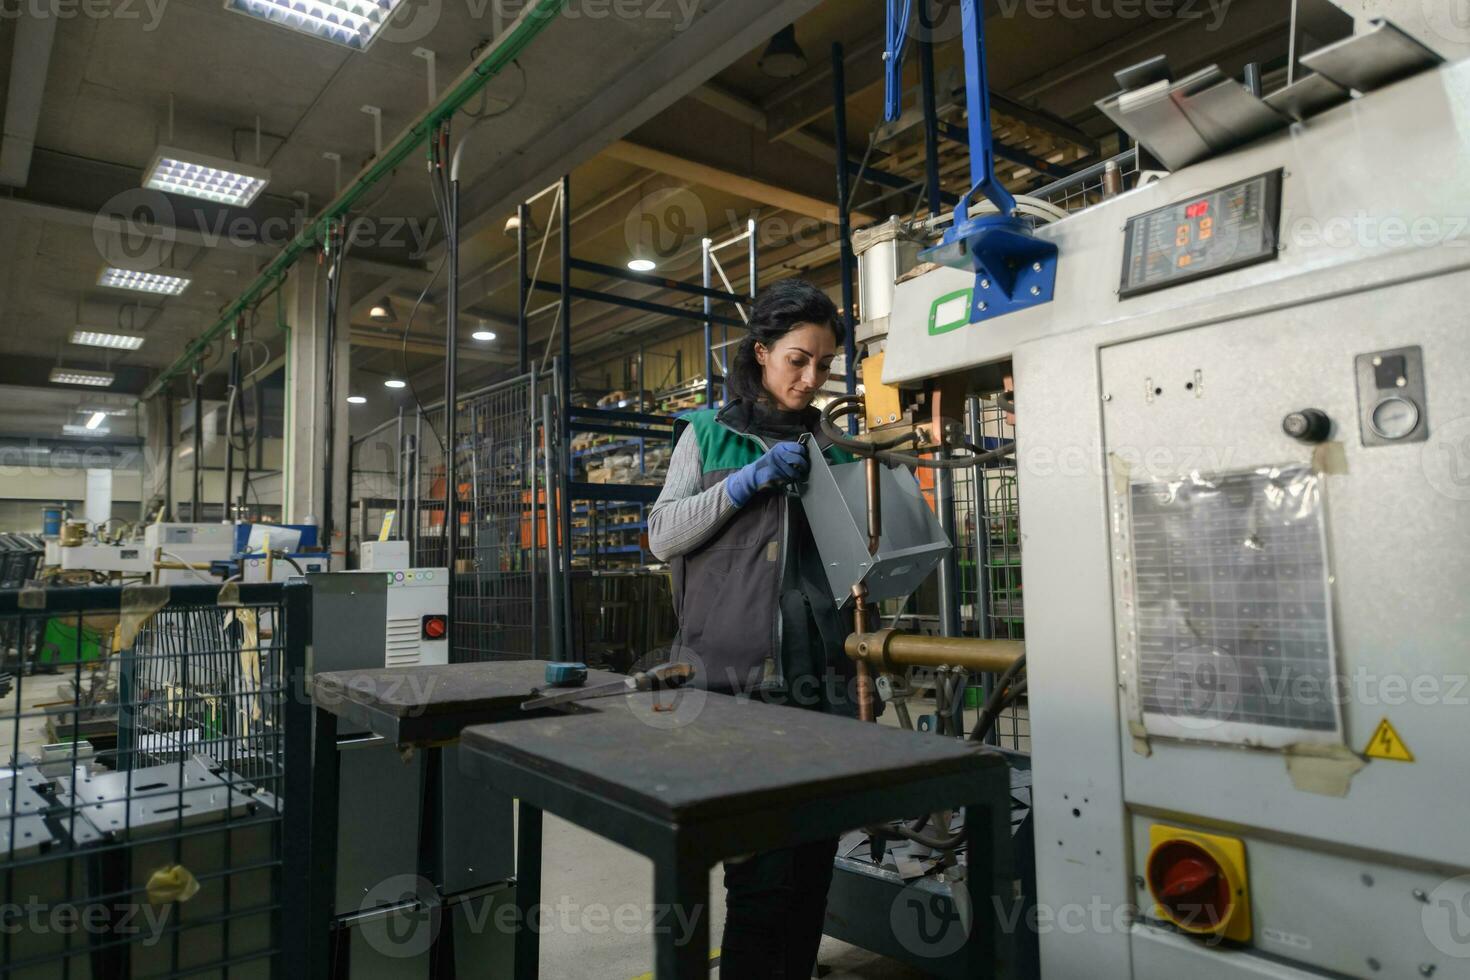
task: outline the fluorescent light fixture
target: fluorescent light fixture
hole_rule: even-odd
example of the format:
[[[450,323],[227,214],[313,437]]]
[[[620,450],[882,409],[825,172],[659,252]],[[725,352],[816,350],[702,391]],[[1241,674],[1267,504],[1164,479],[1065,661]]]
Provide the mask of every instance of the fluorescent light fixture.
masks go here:
[[[70,369],[58,367],[51,370],[49,376],[49,381],[54,384],[77,385],[97,387],[110,387],[115,379],[114,373],[85,370]]]
[[[627,263],[628,268],[635,272],[645,273],[654,271],[657,267],[656,263],[651,260],[644,258],[634,258]]]
[[[472,335],[472,339],[483,342],[488,342],[493,341],[498,337],[495,332],[488,330],[477,330]]]
[[[145,188],[241,207],[250,205],[270,181],[270,174],[268,170],[221,158],[159,145],[142,183]]]
[[[367,49],[378,33],[393,15],[401,0],[225,0],[224,8],[360,51]]]
[[[391,389],[401,389],[407,387],[407,382],[403,380],[394,378],[389,378],[384,381],[384,386]]]
[[[190,279],[176,276],[123,269],[115,267],[107,267],[99,274],[97,285],[106,287],[133,290],[163,295],[176,296],[182,294],[190,283]]]
[[[76,436],[100,436],[109,434],[110,429],[103,427],[93,427],[86,425],[64,424],[62,428],[63,435]]]
[[[366,404],[368,400],[366,397],[359,395],[351,395],[346,398],[347,403],[354,405],[359,405]]]
[[[132,351],[140,348],[146,339],[140,335],[111,333],[79,328],[71,334],[71,344]]]
[[[89,418],[84,427],[89,430],[96,430],[107,417],[107,413],[103,412],[95,412]]]

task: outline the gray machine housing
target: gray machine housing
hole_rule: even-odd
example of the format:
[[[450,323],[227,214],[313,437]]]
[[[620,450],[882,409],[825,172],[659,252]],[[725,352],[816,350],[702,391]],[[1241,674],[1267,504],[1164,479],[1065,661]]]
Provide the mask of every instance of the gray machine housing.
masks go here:
[[[415,752],[406,761],[396,747],[349,725],[339,727],[340,781],[337,914],[355,913],[376,903],[385,880],[417,873],[420,831],[419,814],[426,790],[425,753]],[[426,830],[439,842],[444,859],[442,891],[447,895],[485,888],[514,877],[512,799],[461,773],[456,745],[442,749],[442,798],[424,811],[438,814],[438,826]],[[308,577],[313,590],[313,640],[311,668],[312,673],[383,667],[388,644],[388,572],[339,572]]]
[[[1470,908],[1470,784],[1463,777],[1470,713],[1463,706],[1470,565],[1470,356],[1464,303],[1470,293],[1469,64],[1461,62],[1421,74],[1337,107],[1234,153],[1207,160],[1041,229],[1061,252],[1054,303],[938,335],[926,333],[933,300],[973,285],[972,277],[944,268],[898,286],[883,381],[906,384],[960,372],[987,379],[1003,366],[1014,375],[1021,414],[1017,431],[1036,823],[1038,900],[1058,926],[1040,935],[1043,976],[1217,980],[1338,976],[1470,976],[1463,927],[1443,911]],[[1137,723],[1128,693],[1127,624],[1117,613],[1128,556],[1115,539],[1118,492],[1130,483],[1291,463],[1311,465],[1321,476],[1337,676],[1349,679],[1336,748],[1275,748],[1158,736]],[[1126,299],[1116,293],[1128,219],[1279,168],[1283,171],[1279,252],[1273,260]],[[1247,944],[1203,943],[1159,922],[1142,876],[1155,824],[1233,836],[1246,844],[1253,933]],[[1406,385],[1422,398],[1423,430],[1387,443],[1364,436],[1359,358],[1417,351]],[[1325,443],[1305,445],[1283,431],[1283,418],[1309,407],[1332,420]],[[1367,756],[1384,718],[1412,751],[1413,763]],[[1432,696],[1411,693],[1426,678]]]

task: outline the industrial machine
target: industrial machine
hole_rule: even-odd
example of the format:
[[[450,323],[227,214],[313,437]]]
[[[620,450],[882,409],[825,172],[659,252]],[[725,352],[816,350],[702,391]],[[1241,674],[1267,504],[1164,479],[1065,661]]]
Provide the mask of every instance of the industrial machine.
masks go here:
[[[235,525],[226,523],[181,523],[160,522],[149,525],[144,532],[144,552],[149,564],[149,572],[154,574],[154,584],[198,584],[200,571],[208,572],[213,562],[229,560],[235,553]],[[160,567],[152,567],[157,561]]]
[[[1462,750],[1470,741],[1470,714],[1464,710],[1464,597],[1470,586],[1462,529],[1470,518],[1470,350],[1464,342],[1463,301],[1470,289],[1470,156],[1463,137],[1470,63],[1448,64],[1390,22],[1303,57],[1304,78],[1264,99],[1216,71],[1176,82],[1160,64],[1141,66],[1102,107],[1173,172],[1034,230],[1037,287],[976,242],[988,231],[959,215],[925,271],[897,284],[880,369],[865,378],[868,442],[961,453],[967,448],[955,394],[998,395],[1016,415],[1019,476],[1037,893],[1043,977],[1173,978],[1470,977],[1465,909],[1470,897]],[[924,647],[923,639],[860,628],[848,651],[871,665]]]
[[[455,956],[497,976],[497,963],[509,973],[510,935],[494,928],[472,927],[467,923],[490,921],[488,909],[507,898],[506,884],[514,875],[511,799],[460,773],[457,746],[446,747],[432,765],[427,752],[402,756],[397,747],[344,720],[338,730],[340,786],[335,949],[343,977],[400,976],[407,970],[422,972],[428,960],[427,947],[406,960],[403,946],[382,937],[412,933],[416,920],[443,907],[467,927],[455,930]],[[447,569],[330,572],[307,577],[313,588],[313,672],[449,663]]]
[[[234,556],[223,570],[227,576],[238,572],[243,583],[283,582],[294,576],[314,574],[330,570],[330,556],[317,548],[319,529],[314,525],[255,524],[241,521],[234,527]]]

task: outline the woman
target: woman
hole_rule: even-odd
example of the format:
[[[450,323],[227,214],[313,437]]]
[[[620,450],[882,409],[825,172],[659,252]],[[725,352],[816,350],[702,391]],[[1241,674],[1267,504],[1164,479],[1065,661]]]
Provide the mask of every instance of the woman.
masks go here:
[[[810,434],[832,463],[852,460],[821,436],[813,400],[827,379],[843,332],[835,305],[823,292],[805,281],[786,280],[770,287],[755,300],[748,336],[739,344],[728,378],[733,398],[723,409],[692,412],[677,437],[665,485],[649,516],[650,550],[672,564],[674,600],[680,623],[674,659],[696,662],[700,686],[777,703],[856,716],[851,664],[841,648],[852,622],[835,607],[799,501],[790,488],[808,474],[810,461],[802,437]],[[727,918],[721,950],[721,976],[729,978],[810,978],[820,942],[837,841],[828,839],[725,863]]]

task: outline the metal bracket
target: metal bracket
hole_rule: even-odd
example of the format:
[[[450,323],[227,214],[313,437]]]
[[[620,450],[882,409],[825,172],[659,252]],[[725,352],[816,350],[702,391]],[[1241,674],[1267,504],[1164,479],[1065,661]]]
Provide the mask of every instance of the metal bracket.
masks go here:
[[[414,56],[422,59],[426,62],[428,94],[428,103],[431,107],[437,100],[436,63],[436,52],[424,47],[416,47],[411,51]]]
[[[374,157],[380,156],[382,151],[382,120],[380,107],[369,105],[363,105],[360,111],[373,117],[374,133]]]
[[[952,227],[946,233],[941,244],[923,252],[919,259],[976,272],[976,285],[972,295],[970,322],[976,322],[1053,300],[1058,252],[1056,245],[1035,237],[1026,223],[1018,216],[1015,198],[996,176],[986,62],[983,12],[975,0],[962,0],[962,10],[972,187],[957,204]],[[970,206],[978,193],[994,204],[998,214],[971,217]]]
[[[333,162],[334,166],[334,194],[340,193],[342,184],[341,177],[341,158],[340,154],[328,151],[322,154],[323,158]]]

